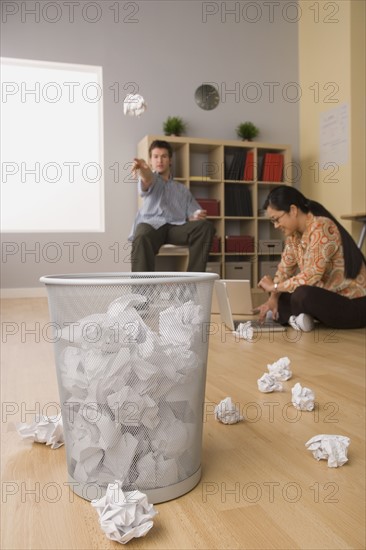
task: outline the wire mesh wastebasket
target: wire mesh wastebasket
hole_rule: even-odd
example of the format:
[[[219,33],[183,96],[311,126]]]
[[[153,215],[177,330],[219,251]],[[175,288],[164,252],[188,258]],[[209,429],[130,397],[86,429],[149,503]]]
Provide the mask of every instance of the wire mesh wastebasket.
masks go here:
[[[54,348],[66,448],[67,464],[70,486],[75,493],[89,500],[101,497],[109,483],[120,479],[125,490],[137,489],[147,494],[150,502],[157,503],[179,497],[193,488],[200,481],[203,413],[211,304],[213,284],[218,275],[210,273],[105,273],[45,276],[40,279],[47,287],[51,320],[54,331]]]

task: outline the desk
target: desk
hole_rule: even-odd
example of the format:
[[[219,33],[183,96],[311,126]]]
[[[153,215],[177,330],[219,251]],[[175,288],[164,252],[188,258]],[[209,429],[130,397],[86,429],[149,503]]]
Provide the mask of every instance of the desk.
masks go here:
[[[366,213],[364,212],[362,213],[357,213],[348,215],[344,215],[340,216],[342,220],[343,219],[354,221],[357,221],[363,223],[363,225],[357,245],[361,250],[363,243],[366,236]]]

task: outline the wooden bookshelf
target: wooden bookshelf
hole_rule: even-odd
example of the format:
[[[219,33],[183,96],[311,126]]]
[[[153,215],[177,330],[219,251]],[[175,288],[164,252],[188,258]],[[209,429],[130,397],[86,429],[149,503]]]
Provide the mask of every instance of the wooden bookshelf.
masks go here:
[[[246,274],[250,274],[252,287],[256,288],[260,275],[269,265],[261,262],[279,263],[280,251],[272,253],[262,247],[263,241],[280,240],[282,235],[270,224],[261,208],[270,189],[280,184],[292,185],[291,164],[291,147],[287,145],[258,142],[244,142],[233,140],[211,140],[198,138],[155,135],[147,135],[138,143],[137,156],[148,160],[148,148],[154,140],[164,140],[171,144],[173,151],[172,171],[174,179],[187,186],[196,198],[205,199],[214,199],[220,203],[219,215],[207,216],[214,225],[221,244],[220,250],[210,254],[208,268],[217,271],[222,278],[234,278],[235,267],[243,267]],[[178,255],[174,249],[164,248],[157,259],[157,270],[185,270],[187,265],[188,251],[180,250]],[[225,238],[229,236],[251,236],[254,241],[253,250],[247,253],[240,248],[230,252],[225,251]],[[277,170],[265,170],[266,159],[281,156],[281,173]],[[269,173],[281,181],[264,181],[262,177],[264,173]]]

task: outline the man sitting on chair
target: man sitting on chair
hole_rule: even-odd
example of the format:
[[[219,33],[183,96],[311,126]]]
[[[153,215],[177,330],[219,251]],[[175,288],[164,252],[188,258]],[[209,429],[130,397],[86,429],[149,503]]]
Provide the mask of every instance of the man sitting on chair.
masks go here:
[[[189,247],[189,261],[187,270],[193,272],[204,272],[215,231],[213,224],[206,219],[208,213],[202,209],[186,186],[173,180],[171,174],[172,148],[168,142],[155,139],[149,147],[149,156],[151,168],[144,159],[134,159],[133,172],[139,176],[138,182],[140,195],[144,198],[143,204],[136,216],[130,238],[132,242],[132,250],[131,259],[133,272],[147,272],[155,270],[155,257],[162,245],[167,243],[175,245]]]

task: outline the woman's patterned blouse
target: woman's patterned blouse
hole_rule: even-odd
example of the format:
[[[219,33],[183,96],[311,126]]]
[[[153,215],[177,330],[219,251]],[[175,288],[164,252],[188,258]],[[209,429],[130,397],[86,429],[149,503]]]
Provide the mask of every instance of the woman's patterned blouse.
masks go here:
[[[337,227],[333,221],[326,217],[316,217],[309,213],[305,231],[302,235],[296,232],[286,239],[285,246],[274,280],[278,283],[284,283],[284,291],[292,293],[297,287],[304,285],[317,286],[351,298],[366,296],[366,267],[364,263],[356,279],[345,279],[343,249],[341,236]]]

